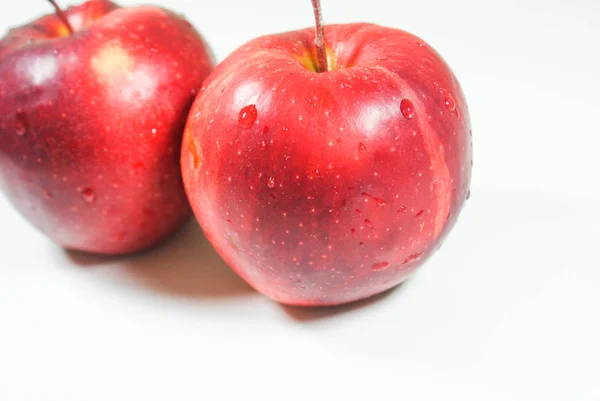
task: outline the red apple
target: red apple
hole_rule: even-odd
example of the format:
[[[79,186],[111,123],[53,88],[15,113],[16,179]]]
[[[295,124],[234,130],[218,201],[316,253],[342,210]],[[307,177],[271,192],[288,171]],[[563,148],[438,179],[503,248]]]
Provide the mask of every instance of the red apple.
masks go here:
[[[91,0],[83,5],[43,17],[27,25],[10,31],[0,44],[0,185],[14,205],[29,221],[56,242],[68,248],[107,254],[118,254],[142,250],[162,240],[178,228],[191,214],[182,183],[179,162],[182,134],[188,112],[196,92],[213,67],[212,55],[202,38],[184,18],[169,11],[155,7],[121,8],[107,0]]]
[[[404,31],[368,24],[328,25],[324,39],[310,29],[261,37],[243,45],[214,70],[192,107],[183,141],[182,164],[184,183],[195,214],[218,252],[241,277],[262,293],[282,303],[298,305],[332,305],[350,302],[377,294],[399,284],[437,249],[453,226],[468,194],[471,172],[471,146],[468,108],[457,80],[443,59],[424,41]]]

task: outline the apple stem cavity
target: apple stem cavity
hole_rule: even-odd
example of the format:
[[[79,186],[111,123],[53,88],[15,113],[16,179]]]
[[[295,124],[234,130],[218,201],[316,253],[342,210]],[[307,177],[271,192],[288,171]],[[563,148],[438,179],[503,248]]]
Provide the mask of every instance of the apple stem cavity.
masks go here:
[[[320,0],[312,0],[313,7],[316,25],[316,35],[314,43],[316,47],[317,63],[316,68],[317,72],[324,72],[329,70],[328,62],[327,58],[325,38],[325,33],[322,15]]]
[[[73,28],[64,12],[59,6],[56,2],[55,0],[48,0],[55,10],[55,12],[57,16],[65,26],[71,36],[74,32]]]

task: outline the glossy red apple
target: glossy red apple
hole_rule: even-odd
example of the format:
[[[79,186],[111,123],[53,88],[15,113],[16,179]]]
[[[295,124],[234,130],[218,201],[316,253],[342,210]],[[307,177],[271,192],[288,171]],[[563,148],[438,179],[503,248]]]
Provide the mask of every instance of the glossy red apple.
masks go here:
[[[321,38],[310,29],[258,38],[242,46],[216,68],[193,105],[183,141],[182,166],[185,187],[195,213],[211,242],[234,270],[259,291],[280,302],[297,305],[335,305],[369,297],[399,284],[437,249],[453,226],[467,196],[471,173],[471,139],[467,105],[455,76],[439,55],[421,39],[402,31],[369,24],[331,25],[326,28],[324,52],[319,53]]]
[[[177,229],[191,214],[182,183],[179,162],[182,134],[188,112],[196,92],[213,67],[212,56],[202,38],[184,18],[169,11],[155,7],[120,8],[107,0],[92,0],[59,15],[48,15],[22,27],[10,31],[0,44],[0,185],[14,205],[29,221],[56,242],[68,248],[107,254],[119,254],[144,249],[160,241]]]

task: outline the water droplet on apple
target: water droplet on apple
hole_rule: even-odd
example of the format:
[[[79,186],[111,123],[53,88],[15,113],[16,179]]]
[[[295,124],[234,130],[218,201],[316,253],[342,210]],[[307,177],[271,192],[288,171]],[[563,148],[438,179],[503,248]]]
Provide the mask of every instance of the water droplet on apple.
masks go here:
[[[257,118],[258,114],[257,110],[255,105],[250,105],[241,109],[238,116],[238,122],[241,127],[245,129],[251,128]]]
[[[407,99],[403,99],[400,104],[400,109],[403,116],[407,119],[412,119],[414,116],[415,110],[414,112],[414,107],[413,102]]]
[[[366,219],[364,221],[365,226],[371,229],[374,229],[374,227],[372,223],[371,224],[370,220]]]
[[[361,213],[360,209],[356,209],[356,212],[359,216]]]
[[[61,52],[57,49],[54,49],[53,48],[52,53],[54,56],[58,56],[60,53]]]
[[[467,193],[466,199],[469,200],[471,196],[471,192],[470,189]]]
[[[397,212],[399,213],[404,212],[406,212],[407,208],[404,206],[400,206],[400,208]]]
[[[356,231],[353,227],[351,230],[352,237],[355,238],[356,238]]]
[[[358,146],[358,152],[361,153],[365,153],[367,149],[366,147],[363,143],[359,143]]]
[[[376,202],[378,206],[384,206],[385,204],[385,200],[380,198],[375,197],[365,192],[364,192],[360,195],[370,198]]]
[[[373,264],[371,268],[375,271],[381,271],[385,270],[389,267],[389,263],[387,262],[381,262]]]
[[[410,255],[406,258],[402,264],[407,264],[412,262],[418,259],[419,259],[422,254],[423,253],[417,253]]]
[[[22,136],[25,135],[29,128],[29,120],[25,114],[20,112],[16,114],[15,128],[17,130],[15,131],[18,136]]]
[[[424,214],[425,210],[420,210],[416,215],[416,217],[420,217]]]
[[[274,178],[270,177],[267,183],[267,186],[270,188],[274,188],[275,186],[275,182]]]
[[[82,199],[83,198],[86,202],[90,203],[94,201],[95,201],[96,196],[94,190],[91,188],[85,188],[81,190]]]
[[[454,100],[451,96],[447,96],[445,99],[445,104],[448,110],[452,112],[453,111],[455,111],[456,105]]]
[[[48,190],[44,190],[43,193],[44,197],[49,200],[53,198],[53,194],[49,191]]]

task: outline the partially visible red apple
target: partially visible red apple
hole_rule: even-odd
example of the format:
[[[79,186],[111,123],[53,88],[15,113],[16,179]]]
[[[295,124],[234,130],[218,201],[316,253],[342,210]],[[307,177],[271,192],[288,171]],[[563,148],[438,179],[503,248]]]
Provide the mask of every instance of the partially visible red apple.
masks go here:
[[[181,180],[179,161],[182,134],[188,112],[197,91],[214,66],[211,53],[201,37],[185,19],[167,10],[155,7],[121,8],[107,0],[92,0],[84,4],[53,15],[47,15],[25,26],[12,30],[0,42],[0,185],[14,205],[29,221],[56,242],[68,248],[106,254],[118,254],[142,250],[162,240],[174,231],[188,218],[190,211]]]
[[[366,24],[331,25],[322,36],[319,22],[316,37],[313,29],[261,37],[242,46],[216,68],[192,107],[183,143],[182,166],[185,187],[196,215],[208,237],[228,264],[257,290],[282,303],[298,305],[334,305],[363,299],[398,285],[438,248],[454,224],[468,194],[471,172],[471,144],[468,108],[457,80],[443,59],[424,41],[404,31]]]

